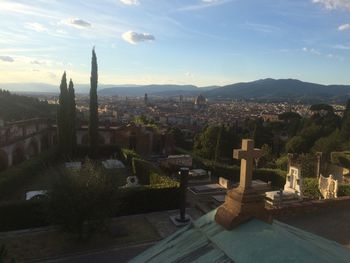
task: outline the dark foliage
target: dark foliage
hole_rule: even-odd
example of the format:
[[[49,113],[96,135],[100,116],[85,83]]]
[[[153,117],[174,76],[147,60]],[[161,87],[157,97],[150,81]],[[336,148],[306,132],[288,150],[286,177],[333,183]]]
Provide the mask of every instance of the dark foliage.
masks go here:
[[[34,118],[54,118],[56,114],[56,105],[51,105],[46,101],[39,101],[38,99],[30,97],[20,95],[12,94],[8,91],[2,90],[0,88],[0,119],[3,119],[5,121],[16,121]]]

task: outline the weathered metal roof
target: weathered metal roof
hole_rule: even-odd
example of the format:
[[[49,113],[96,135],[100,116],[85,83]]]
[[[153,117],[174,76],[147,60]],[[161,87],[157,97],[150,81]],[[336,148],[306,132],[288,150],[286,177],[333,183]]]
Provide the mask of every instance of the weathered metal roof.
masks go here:
[[[142,262],[162,263],[169,262],[196,262],[200,263],[225,262],[234,262],[239,263],[252,262],[267,263],[296,262],[300,263],[305,262],[310,263],[329,262],[333,263],[340,262],[350,262],[350,250],[337,243],[280,222],[274,221],[271,225],[255,219],[247,222],[230,231],[226,230],[215,222],[214,218],[216,209],[200,218],[192,224],[180,230],[144,252],[129,262],[135,263]]]

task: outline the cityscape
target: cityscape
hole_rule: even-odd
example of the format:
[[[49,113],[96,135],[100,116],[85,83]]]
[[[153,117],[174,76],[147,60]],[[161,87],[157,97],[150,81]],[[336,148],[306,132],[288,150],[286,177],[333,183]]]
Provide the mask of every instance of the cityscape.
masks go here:
[[[350,262],[350,133],[349,22],[350,2],[346,0],[262,1],[204,0],[174,1],[137,0],[67,1],[43,0],[30,2],[19,0],[0,0],[0,17],[3,24],[0,33],[0,263],[15,262],[243,262]]]

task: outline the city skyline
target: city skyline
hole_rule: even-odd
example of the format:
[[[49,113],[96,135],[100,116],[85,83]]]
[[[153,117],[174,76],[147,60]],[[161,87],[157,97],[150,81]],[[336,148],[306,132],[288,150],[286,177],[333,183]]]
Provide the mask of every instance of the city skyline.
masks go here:
[[[207,0],[182,1],[128,0],[76,1],[37,0],[29,4],[24,1],[12,1],[2,0],[0,4],[0,16],[3,26],[0,30],[0,68],[1,72],[0,83],[36,82],[52,84],[58,84],[64,69],[75,82],[80,84],[89,83],[91,50],[95,45],[99,67],[99,84],[192,84],[200,86],[221,85],[264,78],[295,78],[307,81],[325,84],[350,84],[347,69],[350,64],[350,0],[340,0],[259,1]]]

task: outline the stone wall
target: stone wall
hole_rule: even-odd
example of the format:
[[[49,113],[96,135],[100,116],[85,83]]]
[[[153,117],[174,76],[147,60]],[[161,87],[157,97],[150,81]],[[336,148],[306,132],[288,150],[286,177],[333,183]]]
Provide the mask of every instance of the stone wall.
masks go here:
[[[272,216],[276,219],[301,215],[305,215],[315,213],[325,213],[332,209],[350,209],[350,196],[344,196],[346,197],[341,197],[334,199],[324,199],[320,200],[304,201],[283,206],[277,207],[267,207],[267,209]]]

